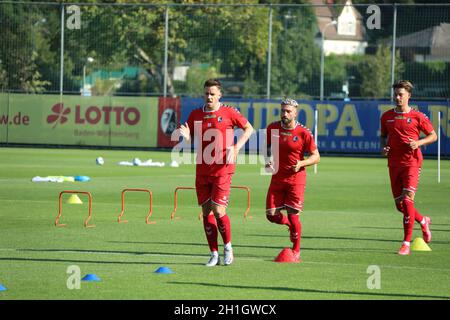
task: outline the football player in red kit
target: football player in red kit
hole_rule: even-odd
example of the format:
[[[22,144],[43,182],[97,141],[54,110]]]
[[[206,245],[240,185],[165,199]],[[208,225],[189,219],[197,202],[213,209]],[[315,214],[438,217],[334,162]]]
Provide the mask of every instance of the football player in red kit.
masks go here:
[[[266,199],[266,217],[270,222],[288,226],[290,233],[290,239],[293,244],[292,250],[296,261],[300,261],[301,224],[299,219],[299,215],[303,208],[304,196],[304,192],[306,184],[306,172],[305,167],[319,163],[320,159],[320,155],[311,132],[305,127],[297,122],[297,110],[298,102],[292,99],[286,99],[281,102],[281,107],[280,114],[281,120],[270,124],[267,128],[267,157],[265,166],[268,171],[272,172],[272,176]],[[285,215],[280,211],[285,209],[288,215]],[[309,158],[305,159],[305,154],[309,154]]]
[[[420,147],[433,143],[437,140],[437,136],[429,119],[422,113],[413,109],[409,105],[409,100],[412,94],[413,86],[408,80],[400,80],[393,85],[394,93],[394,98],[396,107],[384,113],[381,117],[381,128],[380,143],[383,155],[388,157],[389,174],[391,183],[391,188],[397,209],[403,214],[404,239],[398,254],[402,255],[406,255],[410,254],[410,244],[414,226],[416,220],[421,226],[424,241],[428,243],[431,241],[431,232],[429,226],[432,220],[426,216],[422,216],[416,209],[414,205],[414,197],[417,190],[423,158]],[[420,139],[420,132],[425,134],[424,138]]]
[[[253,127],[245,117],[241,115],[237,109],[224,105],[219,101],[222,95],[220,80],[210,79],[204,83],[204,105],[192,111],[186,123],[179,128],[181,134],[187,142],[193,137],[198,143],[196,163],[196,190],[198,203],[202,208],[204,229],[211,252],[211,256],[206,266],[214,266],[220,264],[220,260],[218,252],[218,230],[221,234],[224,244],[224,266],[233,263],[233,252],[231,244],[231,232],[230,221],[226,211],[229,199],[231,182],[235,167],[236,158],[240,149],[244,146],[253,131]],[[244,132],[234,145],[234,127],[242,128]]]

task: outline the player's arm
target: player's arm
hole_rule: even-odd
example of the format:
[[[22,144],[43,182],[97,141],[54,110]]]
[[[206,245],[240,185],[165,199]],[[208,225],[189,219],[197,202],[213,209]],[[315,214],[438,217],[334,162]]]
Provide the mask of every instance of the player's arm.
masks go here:
[[[435,131],[433,130],[425,137],[416,141],[411,139],[410,140],[409,144],[410,148],[414,150],[422,146],[425,146],[434,142],[437,140],[437,135]]]
[[[184,125],[182,123],[178,129],[180,134],[186,142],[190,142],[192,135],[193,137],[194,124],[194,120],[192,114],[193,113],[191,113],[188,118]]]
[[[253,128],[251,124],[247,121],[246,125],[243,128],[244,132],[238,140],[235,145],[232,146],[227,148],[227,163],[236,163],[237,157],[238,154],[240,150],[245,144],[248,140],[253,132]]]
[[[271,144],[267,144],[267,147],[265,155],[264,153],[265,164],[265,168],[267,172],[273,172],[274,170],[274,165],[273,161],[272,156]]]
[[[386,124],[386,113],[385,113],[381,116],[380,121],[380,132],[381,130],[380,137],[380,144],[381,154],[384,156],[388,156],[388,154],[390,150],[390,146],[387,145],[388,141],[388,130]]]
[[[382,134],[380,136],[380,143],[381,153],[383,156],[387,156],[389,152],[390,148],[391,147],[387,146],[387,136]]]
[[[187,121],[184,125],[180,125],[180,128],[178,129],[181,135],[186,142],[189,142],[191,137],[190,133],[190,129],[188,124]]]
[[[265,163],[267,163],[271,161],[272,159],[272,155],[271,144],[267,144],[266,153],[264,155]]]
[[[306,159],[297,161],[297,163],[294,167],[294,171],[297,172],[303,167],[312,166],[310,165],[318,164],[320,161],[320,154],[317,148],[315,150],[311,152],[309,157]]]
[[[270,127],[270,125],[266,130],[266,149],[264,154],[264,158],[265,168],[267,172],[273,172],[274,170],[272,154],[272,131]]]
[[[437,139],[437,135],[430,121],[426,115],[422,113],[419,113],[419,124],[418,129],[426,134],[424,138],[416,140],[410,139],[409,143],[408,143],[411,149],[414,150],[422,146],[424,146],[432,143],[436,141]]]
[[[243,128],[244,132],[242,136],[241,136],[234,146],[235,147],[236,155],[242,147],[243,147],[250,137],[253,132],[253,128],[249,121]]]

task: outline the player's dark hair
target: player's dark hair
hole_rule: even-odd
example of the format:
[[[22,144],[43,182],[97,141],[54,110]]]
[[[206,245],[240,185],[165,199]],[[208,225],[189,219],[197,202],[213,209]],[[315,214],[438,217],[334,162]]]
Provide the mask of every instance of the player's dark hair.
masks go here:
[[[217,79],[209,79],[207,80],[206,80],[204,84],[204,88],[207,88],[215,86],[219,88],[220,91],[221,89],[221,82]]]
[[[395,91],[395,89],[399,89],[403,88],[404,89],[411,94],[414,87],[412,83],[410,81],[406,80],[400,80],[398,81],[392,85],[392,87]]]

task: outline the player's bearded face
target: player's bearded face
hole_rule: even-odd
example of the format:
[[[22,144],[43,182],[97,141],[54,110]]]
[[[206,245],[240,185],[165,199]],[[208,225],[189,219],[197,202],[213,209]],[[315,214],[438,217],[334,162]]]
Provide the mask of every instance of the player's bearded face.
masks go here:
[[[404,88],[400,88],[395,90],[395,102],[398,107],[408,106],[409,101],[410,97],[410,93],[405,89]]]
[[[213,87],[206,87],[204,90],[204,97],[205,103],[208,108],[212,108],[216,106],[217,106],[221,97],[221,93],[220,89],[216,86],[211,86]]]
[[[281,120],[284,125],[288,125],[295,121],[297,114],[297,110],[295,107],[288,105],[282,105],[281,110]]]

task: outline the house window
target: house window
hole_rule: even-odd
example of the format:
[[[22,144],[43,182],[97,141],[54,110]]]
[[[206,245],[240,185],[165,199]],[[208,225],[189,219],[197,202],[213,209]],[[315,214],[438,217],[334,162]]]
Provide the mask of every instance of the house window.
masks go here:
[[[356,24],[352,21],[340,21],[338,25],[338,34],[342,35],[346,35],[355,36],[356,34]]]

